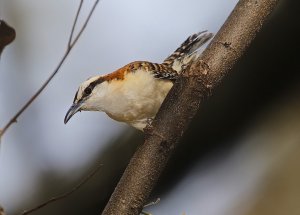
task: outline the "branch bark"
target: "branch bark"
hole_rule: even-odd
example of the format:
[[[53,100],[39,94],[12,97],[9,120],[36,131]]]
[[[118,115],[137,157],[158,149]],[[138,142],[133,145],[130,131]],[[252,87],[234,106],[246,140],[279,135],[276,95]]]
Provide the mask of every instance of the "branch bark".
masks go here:
[[[200,106],[201,102],[210,96],[213,89],[221,82],[222,78],[226,75],[241,56],[254,38],[256,34],[261,28],[263,23],[278,2],[278,0],[240,0],[226,21],[209,46],[203,53],[200,59],[193,63],[177,81],[165,100],[150,128],[146,131],[144,144],[138,148],[130,162],[122,177],[102,214],[106,215],[119,214],[117,215],[139,214],[142,209],[174,149],[187,128],[190,122],[197,112]]]

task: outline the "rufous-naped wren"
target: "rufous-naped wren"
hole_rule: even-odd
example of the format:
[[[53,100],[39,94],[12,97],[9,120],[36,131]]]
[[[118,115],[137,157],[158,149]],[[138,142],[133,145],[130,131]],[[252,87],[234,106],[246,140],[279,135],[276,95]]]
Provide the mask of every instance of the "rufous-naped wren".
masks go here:
[[[175,52],[168,57],[160,64],[143,61],[137,61],[130,63],[119,69],[107,75],[97,75],[88,79],[81,84],[76,94],[72,105],[65,116],[64,123],[67,123],[74,114],[79,111],[100,111],[104,112],[110,117],[115,120],[126,123],[142,131],[146,126],[155,116],[161,105],[176,79],[187,65],[200,56],[200,52],[198,49],[210,39],[212,38],[213,34],[204,31],[192,35],[187,38]]]

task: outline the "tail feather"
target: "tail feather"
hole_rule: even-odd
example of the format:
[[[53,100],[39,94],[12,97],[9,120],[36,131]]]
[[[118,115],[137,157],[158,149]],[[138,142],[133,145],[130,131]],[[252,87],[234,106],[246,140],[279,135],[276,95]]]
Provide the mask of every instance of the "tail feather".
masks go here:
[[[213,37],[213,33],[207,33],[207,31],[204,31],[197,33],[190,36],[181,44],[179,48],[175,50],[173,54],[172,54],[164,60],[163,64],[167,66],[169,66],[176,70],[176,71],[181,72],[181,68],[178,68],[178,65],[186,64],[196,57],[197,54],[193,52],[195,52],[204,44]]]

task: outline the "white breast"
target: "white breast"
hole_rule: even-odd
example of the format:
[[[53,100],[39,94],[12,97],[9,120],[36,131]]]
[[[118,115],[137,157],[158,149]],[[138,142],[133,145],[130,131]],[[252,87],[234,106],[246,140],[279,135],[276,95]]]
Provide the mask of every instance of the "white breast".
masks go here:
[[[156,79],[153,76],[150,72],[146,72],[142,70],[138,70],[137,72],[131,73],[126,74],[124,80],[114,80],[110,82],[107,86],[106,97],[105,95],[104,101],[105,107],[102,108],[110,117],[118,121],[126,122],[136,128],[142,130],[146,125],[147,118],[148,119],[154,118],[156,114],[167,94],[171,88],[173,84],[171,81]]]

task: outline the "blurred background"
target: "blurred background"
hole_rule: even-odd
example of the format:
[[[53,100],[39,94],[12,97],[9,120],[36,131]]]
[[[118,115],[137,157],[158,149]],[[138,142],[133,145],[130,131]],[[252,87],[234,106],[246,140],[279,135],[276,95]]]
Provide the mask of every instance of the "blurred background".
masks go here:
[[[8,131],[2,139],[0,155],[0,203],[8,215],[17,214],[54,196],[70,190],[96,166],[100,163],[104,165],[90,181],[70,196],[39,210],[34,214],[100,214],[134,151],[143,141],[143,134],[123,124],[113,121],[103,113],[82,112],[74,116],[67,125],[63,125],[63,118],[70,105],[79,84],[92,75],[109,73],[134,60],[162,61],[190,34],[203,30],[216,33],[232,10],[238,0],[217,0],[211,1],[199,0],[103,1],[98,6],[86,30],[58,74],[39,97]],[[243,57],[215,91],[213,96],[204,103],[170,161],[150,200],[161,199],[159,203],[144,210],[155,215],[192,215],[196,214],[213,215],[263,215],[300,214],[300,155],[300,88],[299,53],[300,23],[299,2],[294,0],[282,0]],[[4,49],[0,61],[0,128],[4,125],[34,93],[52,72],[64,53],[74,17],[79,1],[19,0],[0,0],[0,18],[16,29],[17,39]],[[85,1],[79,24],[83,21],[94,1]]]

